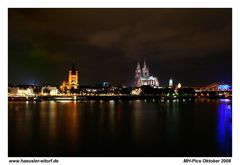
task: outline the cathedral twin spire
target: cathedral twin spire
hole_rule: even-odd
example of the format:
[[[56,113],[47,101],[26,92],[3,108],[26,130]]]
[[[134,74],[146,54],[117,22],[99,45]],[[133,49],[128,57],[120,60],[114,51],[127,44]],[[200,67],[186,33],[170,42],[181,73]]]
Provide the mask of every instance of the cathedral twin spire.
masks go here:
[[[138,87],[144,85],[158,86],[159,84],[159,83],[156,77],[150,76],[149,70],[146,64],[145,59],[144,62],[142,70],[139,62],[137,63],[137,67],[135,71],[135,85]]]
[[[135,78],[138,77],[143,76],[144,77],[149,76],[149,70],[147,66],[145,60],[144,63],[142,70],[140,64],[138,61],[137,66],[135,73],[136,73]]]

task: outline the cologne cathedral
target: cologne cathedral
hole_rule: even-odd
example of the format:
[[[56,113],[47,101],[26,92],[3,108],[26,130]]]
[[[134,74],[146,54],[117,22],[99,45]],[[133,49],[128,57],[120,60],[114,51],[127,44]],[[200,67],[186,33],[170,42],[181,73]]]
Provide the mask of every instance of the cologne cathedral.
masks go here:
[[[142,69],[141,68],[139,61],[137,64],[137,67],[135,71],[135,86],[139,87],[144,85],[155,86],[159,86],[159,82],[157,78],[153,76],[150,76],[149,70],[147,66],[146,67],[146,63],[144,60],[144,65]]]

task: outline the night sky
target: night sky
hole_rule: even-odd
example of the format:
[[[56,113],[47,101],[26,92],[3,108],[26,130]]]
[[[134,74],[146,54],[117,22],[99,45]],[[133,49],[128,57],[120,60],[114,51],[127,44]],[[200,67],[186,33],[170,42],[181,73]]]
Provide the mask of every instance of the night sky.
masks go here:
[[[41,85],[46,84],[57,85],[61,84],[63,80],[67,80],[68,69],[75,63],[79,71],[80,85],[92,85],[104,81],[108,81],[115,85],[133,85],[135,70],[138,60],[142,66],[144,58],[149,67],[150,73],[158,78],[161,86],[167,85],[170,77],[173,78],[175,84],[180,82],[184,85],[191,86],[198,86],[205,85],[216,82],[231,82],[232,76],[232,9],[9,9],[8,22],[9,47],[8,64],[8,81],[12,84],[34,84]]]

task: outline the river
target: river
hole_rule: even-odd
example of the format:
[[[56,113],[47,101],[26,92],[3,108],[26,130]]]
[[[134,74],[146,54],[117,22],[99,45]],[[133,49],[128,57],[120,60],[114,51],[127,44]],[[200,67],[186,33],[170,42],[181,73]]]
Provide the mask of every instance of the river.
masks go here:
[[[223,99],[219,100],[197,99],[199,100],[173,101],[142,101],[138,100],[128,101],[100,101],[102,100],[73,101],[11,102],[8,103],[8,156],[13,157],[96,157],[190,157],[222,157],[232,156],[232,104],[230,100]]]

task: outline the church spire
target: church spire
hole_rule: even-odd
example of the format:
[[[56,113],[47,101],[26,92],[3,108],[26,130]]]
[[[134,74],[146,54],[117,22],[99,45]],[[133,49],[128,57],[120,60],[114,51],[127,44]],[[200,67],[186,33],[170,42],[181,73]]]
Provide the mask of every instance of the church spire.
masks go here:
[[[141,79],[140,81],[141,77],[141,73],[142,75],[141,71],[141,67],[139,62],[138,61],[137,66],[135,72],[135,85],[137,86],[141,86]]]
[[[141,69],[139,61],[138,60],[137,66],[137,70]]]
[[[144,59],[144,64],[143,68],[147,68],[146,65],[146,61]]]
[[[144,77],[149,76],[149,71],[145,61],[144,59],[144,65],[142,69],[142,73]]]

